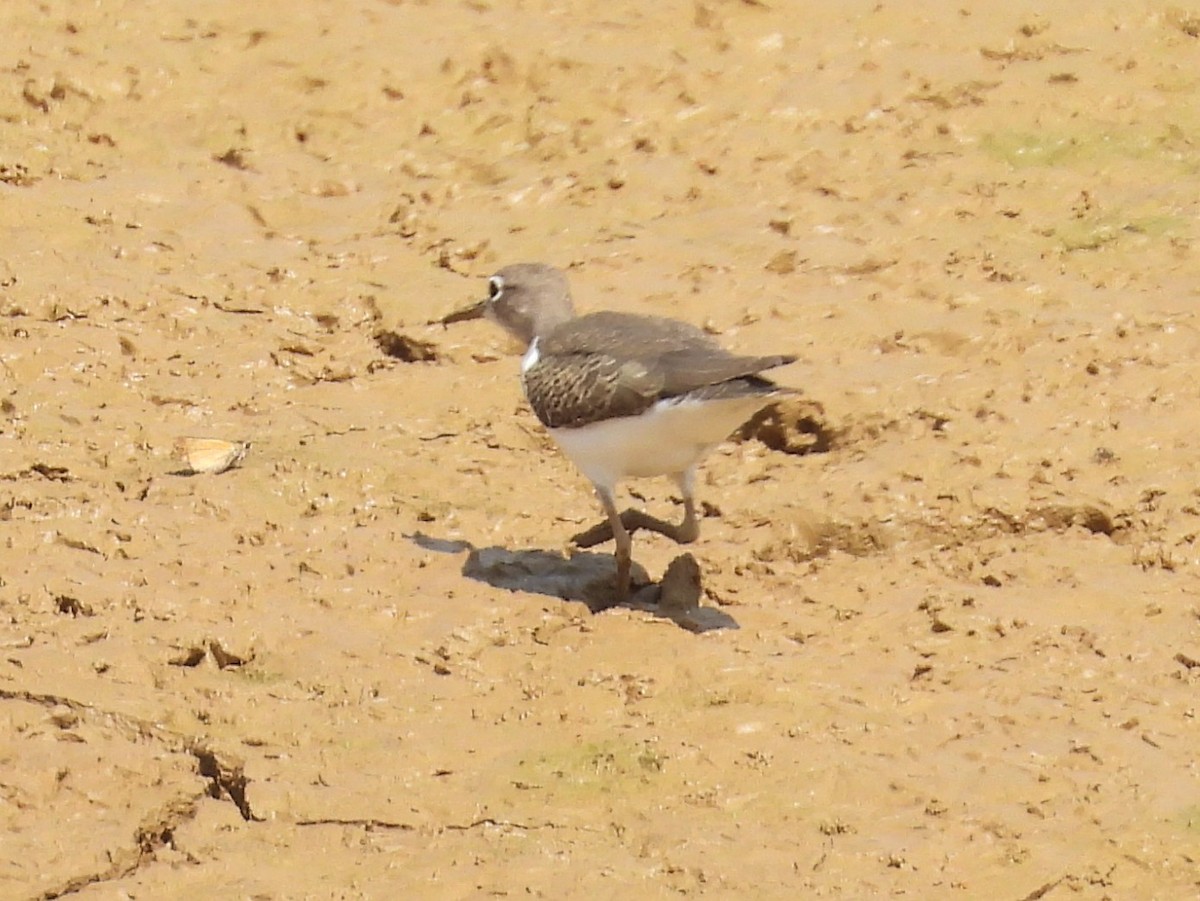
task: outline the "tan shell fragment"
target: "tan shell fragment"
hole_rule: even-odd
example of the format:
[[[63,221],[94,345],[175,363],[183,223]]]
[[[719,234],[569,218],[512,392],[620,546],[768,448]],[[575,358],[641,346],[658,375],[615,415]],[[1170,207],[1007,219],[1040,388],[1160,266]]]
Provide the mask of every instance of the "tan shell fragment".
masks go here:
[[[185,474],[220,474],[239,464],[250,448],[250,444],[245,442],[234,442],[221,439],[194,437],[180,437],[174,444],[173,457],[183,464]]]

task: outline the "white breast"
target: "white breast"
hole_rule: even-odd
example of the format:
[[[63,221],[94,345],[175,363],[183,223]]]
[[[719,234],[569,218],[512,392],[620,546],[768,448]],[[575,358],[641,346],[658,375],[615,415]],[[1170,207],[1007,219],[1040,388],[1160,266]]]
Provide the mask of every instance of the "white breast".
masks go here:
[[[550,433],[563,451],[593,483],[610,490],[622,479],[672,475],[689,470],[755,412],[769,401],[769,397],[756,396],[722,400],[693,401],[673,399],[660,401],[641,415],[612,419],[575,428],[550,429]]]
[[[538,348],[538,343],[539,339],[534,337],[522,358],[521,367],[522,374],[526,373],[540,360],[540,352]]]

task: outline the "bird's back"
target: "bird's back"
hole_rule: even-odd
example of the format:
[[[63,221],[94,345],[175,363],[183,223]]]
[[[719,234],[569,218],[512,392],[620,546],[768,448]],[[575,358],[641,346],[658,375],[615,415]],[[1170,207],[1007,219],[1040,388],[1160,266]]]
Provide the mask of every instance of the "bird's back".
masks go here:
[[[660,401],[673,398],[728,399],[780,393],[781,389],[758,373],[795,361],[793,355],[743,356],[727,352],[701,330],[685,322],[659,317],[607,311],[572,318],[536,340],[532,360],[523,373],[524,390],[538,418],[550,428],[572,428],[607,419],[638,415]]]

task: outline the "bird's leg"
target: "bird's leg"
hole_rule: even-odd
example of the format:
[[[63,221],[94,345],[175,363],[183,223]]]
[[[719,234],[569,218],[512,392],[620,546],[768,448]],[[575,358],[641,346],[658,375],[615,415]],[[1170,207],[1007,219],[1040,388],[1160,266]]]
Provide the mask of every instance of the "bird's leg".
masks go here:
[[[672,536],[677,543],[685,544],[695,541],[699,535],[699,523],[694,496],[694,469],[690,469],[675,475],[675,481],[680,490],[684,506],[684,517],[680,524],[674,528],[676,533]]]
[[[631,535],[624,525],[621,514],[617,510],[611,491],[597,486],[597,494],[608,517],[608,524],[615,542],[615,555],[617,567],[616,580],[617,603],[624,603],[629,598],[632,560],[631,551]]]
[[[586,548],[595,546],[615,537],[614,522],[619,522],[623,530],[630,535],[641,528],[661,534],[681,544],[691,543],[697,539],[699,534],[699,524],[693,490],[694,470],[689,470],[674,476],[683,498],[684,518],[679,524],[672,524],[637,509],[628,509],[618,515],[610,492],[606,500],[603,489],[596,488],[608,515],[607,519],[574,536],[572,541],[577,547]]]

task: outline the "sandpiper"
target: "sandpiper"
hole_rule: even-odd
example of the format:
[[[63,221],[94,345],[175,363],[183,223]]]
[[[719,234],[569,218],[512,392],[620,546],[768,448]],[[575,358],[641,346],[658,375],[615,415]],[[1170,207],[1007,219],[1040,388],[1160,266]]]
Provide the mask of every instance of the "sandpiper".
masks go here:
[[[523,263],[504,267],[489,279],[489,297],[481,303],[483,313],[517,338],[526,349],[521,364],[522,386],[533,411],[568,458],[592,481],[608,520],[574,537],[575,544],[586,548],[613,538],[616,546],[616,589],[618,602],[629,598],[632,532],[641,527],[685,544],[698,538],[699,524],[694,495],[695,472],[703,457],[763,406],[791,392],[758,374],[795,361],[792,355],[742,356],[729,353],[698,328],[674,319],[609,311],[576,315],[564,273],[544,263]],[[684,516],[680,524],[667,523],[637,510],[617,511],[615,489],[624,478],[671,476],[682,494]]]

